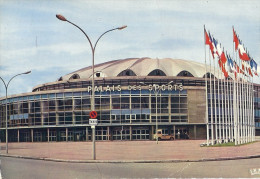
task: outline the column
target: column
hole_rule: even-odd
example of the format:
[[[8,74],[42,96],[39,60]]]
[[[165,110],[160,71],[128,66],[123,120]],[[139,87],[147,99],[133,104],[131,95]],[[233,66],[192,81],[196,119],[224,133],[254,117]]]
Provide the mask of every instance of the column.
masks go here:
[[[110,140],[110,128],[111,127],[107,126],[107,140]]]
[[[150,130],[151,136],[151,140],[155,139],[153,138],[154,134],[154,126],[151,126],[151,132]]]
[[[130,141],[132,141],[132,126],[129,127],[130,133]]]
[[[43,113],[44,101],[40,101],[41,111],[41,125],[44,125],[44,117]]]
[[[174,140],[176,135],[175,128],[175,124],[173,127],[173,130]]]
[[[66,142],[68,142],[68,128],[66,128]]]
[[[113,138],[113,127],[111,127],[110,130],[110,137],[111,137],[110,139],[112,142]]]
[[[197,137],[196,135],[197,135],[196,129],[196,125],[194,125],[194,139],[198,138]]]
[[[171,96],[169,93],[168,98],[168,109],[169,119],[169,123],[171,123]]]
[[[47,140],[49,143],[49,128],[47,128]]]
[[[88,141],[88,127],[86,127],[86,141]]]
[[[20,131],[19,133],[20,130],[18,128],[17,133],[17,141],[19,144],[20,140]]]
[[[34,141],[33,136],[33,129],[31,129],[31,142],[33,142]]]
[[[150,91],[149,100],[149,109],[152,110],[151,103],[151,93]],[[152,115],[151,114],[153,113],[150,113],[149,117],[150,115],[150,120],[149,118],[151,124],[152,122]],[[153,132],[152,131],[152,133],[153,133]]]
[[[112,107],[112,96],[110,92],[110,124],[112,124],[112,113],[111,115]]]

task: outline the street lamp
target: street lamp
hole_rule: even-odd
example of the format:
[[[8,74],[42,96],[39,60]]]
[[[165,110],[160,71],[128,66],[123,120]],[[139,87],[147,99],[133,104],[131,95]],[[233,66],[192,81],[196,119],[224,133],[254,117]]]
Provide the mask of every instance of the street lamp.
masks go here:
[[[160,92],[161,88],[158,86],[160,85],[154,84],[153,85],[154,88],[151,89],[154,91],[156,100],[156,142],[158,145],[158,133],[157,135],[158,127],[158,119],[157,108],[158,102],[157,101],[158,93]],[[165,85],[169,85],[174,82],[172,81],[171,81]],[[147,84],[143,82],[141,82],[139,83],[147,86]]]
[[[56,15],[56,16],[59,20],[68,22],[69,23],[73,25],[79,29],[86,37],[87,38],[91,48],[92,52],[92,88],[91,105],[91,111],[94,111],[95,109],[95,100],[94,102],[95,96],[94,78],[94,60],[95,50],[98,42],[102,36],[109,32],[116,30],[121,30],[126,28],[127,27],[126,25],[119,27],[111,29],[106,31],[102,34],[99,37],[93,46],[91,41],[87,34],[83,31],[80,27],[66,19],[65,17],[59,14]],[[93,153],[93,160],[97,159],[96,158],[95,149],[95,126],[93,126],[92,131]]]
[[[0,78],[3,82],[6,90],[6,96],[5,100],[6,104],[6,152],[8,155],[8,118],[7,103],[8,87],[11,81],[11,80],[20,75],[27,74],[31,73],[31,71],[26,71],[28,72],[21,73],[14,76],[8,81],[8,83],[5,82],[1,76]]]

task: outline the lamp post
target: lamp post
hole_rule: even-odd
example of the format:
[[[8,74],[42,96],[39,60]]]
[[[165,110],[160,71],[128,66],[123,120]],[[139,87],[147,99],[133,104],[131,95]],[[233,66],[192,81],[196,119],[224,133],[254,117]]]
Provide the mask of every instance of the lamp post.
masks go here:
[[[156,100],[156,142],[158,145],[158,137],[157,133],[158,129],[158,114],[157,109],[158,101],[157,103],[158,99],[157,101],[158,93],[160,92],[161,88],[158,86],[160,85],[154,84],[153,85],[154,88],[151,89],[154,91]],[[165,85],[169,85],[174,82],[172,81],[171,81]],[[148,85],[143,82],[141,82],[139,83],[147,86]]]
[[[94,63],[95,51],[97,44],[103,35],[104,35],[109,32],[116,30],[121,30],[127,27],[126,25],[124,26],[119,27],[111,29],[106,31],[102,34],[99,37],[95,43],[93,47],[93,45],[90,39],[86,33],[77,25],[73,23],[68,20],[63,16],[59,14],[56,15],[56,16],[59,20],[68,22],[69,23],[78,28],[86,37],[90,45],[92,52],[92,86],[91,107],[91,111],[94,111],[95,109],[95,94],[94,77],[94,73],[95,75],[94,68]],[[92,156],[94,161],[96,159],[95,146],[95,126],[93,126],[92,131],[92,145],[93,151]]]
[[[31,71],[26,71],[28,72],[21,73],[14,76],[8,81],[8,83],[5,82],[1,76],[0,78],[4,84],[6,92],[6,96],[5,100],[6,104],[6,152],[8,155],[8,116],[7,103],[8,87],[11,81],[12,80],[16,77],[20,75],[27,74],[31,73]]]

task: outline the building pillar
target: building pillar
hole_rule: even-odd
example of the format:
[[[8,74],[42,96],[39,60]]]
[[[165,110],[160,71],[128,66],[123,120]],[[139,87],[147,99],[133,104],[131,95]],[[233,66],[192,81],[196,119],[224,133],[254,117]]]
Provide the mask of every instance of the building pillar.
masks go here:
[[[110,110],[111,112],[112,110],[112,96],[110,92]],[[112,115],[110,111],[110,125],[111,123],[112,125]]]
[[[31,142],[34,142],[33,133],[33,129],[31,129]]]
[[[56,125],[60,124],[59,123],[59,115],[56,111]]]
[[[151,94],[150,92],[149,99],[149,109],[152,109],[151,104]],[[150,121],[151,124],[152,122],[152,116],[150,112],[149,118],[150,117],[149,121]],[[153,132],[152,131],[152,133],[153,133]]]
[[[44,117],[43,113],[44,109],[43,111],[44,106],[44,102],[42,101],[40,102],[41,108],[41,125],[44,125]]]
[[[88,127],[86,127],[86,141],[88,141]]]
[[[111,127],[110,130],[110,137],[111,137],[110,139],[112,142],[113,138],[113,127]]]
[[[48,127],[47,130],[47,140],[49,143],[49,132],[50,132]]]
[[[171,96],[169,93],[168,100],[168,111],[169,119],[169,123],[171,123]]]
[[[75,125],[76,124],[75,120],[76,116],[75,118],[75,112],[72,112],[72,124]],[[73,107],[73,109],[74,109],[74,108]]]
[[[130,126],[129,128],[130,132],[129,130],[130,136],[130,141],[132,141],[132,126]]]
[[[151,128],[150,133],[150,140],[153,140],[154,130],[154,126],[151,126],[150,130]]]
[[[174,140],[176,135],[175,128],[176,128],[174,124],[173,128],[173,132],[174,138]]]
[[[68,142],[68,128],[66,128],[66,142]]]
[[[17,141],[19,144],[20,140],[20,131],[19,133],[20,130],[18,128],[17,133]]]
[[[196,125],[194,125],[194,139],[196,139],[197,138]]]
[[[110,140],[110,128],[111,127],[107,126],[107,140]]]

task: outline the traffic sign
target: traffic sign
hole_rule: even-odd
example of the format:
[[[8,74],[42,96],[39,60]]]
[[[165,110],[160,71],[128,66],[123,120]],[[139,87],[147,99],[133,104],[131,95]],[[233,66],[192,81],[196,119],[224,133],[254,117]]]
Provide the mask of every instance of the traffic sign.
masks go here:
[[[95,119],[97,116],[97,112],[95,111],[91,111],[89,114],[90,118]]]
[[[89,124],[92,126],[96,126],[98,122],[97,119],[89,119]]]

